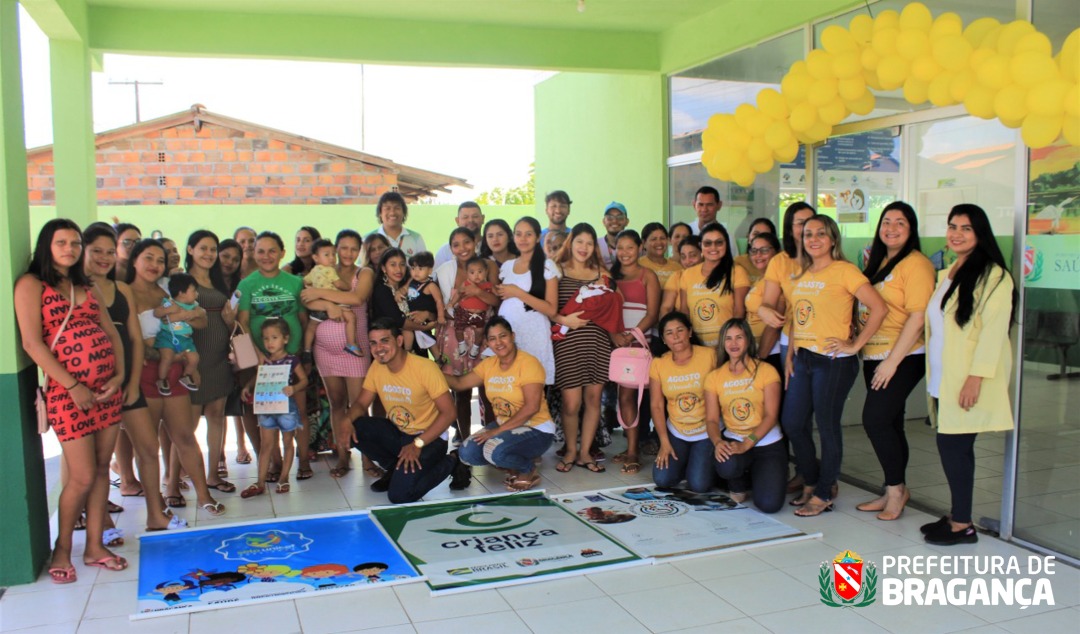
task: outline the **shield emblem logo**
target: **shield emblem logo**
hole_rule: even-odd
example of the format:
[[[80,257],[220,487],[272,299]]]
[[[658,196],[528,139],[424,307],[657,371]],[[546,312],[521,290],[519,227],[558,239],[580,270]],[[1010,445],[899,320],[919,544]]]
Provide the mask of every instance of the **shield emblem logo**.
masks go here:
[[[833,581],[836,594],[846,601],[850,601],[856,597],[862,589],[863,577],[863,561],[854,553],[848,551],[833,561]]]

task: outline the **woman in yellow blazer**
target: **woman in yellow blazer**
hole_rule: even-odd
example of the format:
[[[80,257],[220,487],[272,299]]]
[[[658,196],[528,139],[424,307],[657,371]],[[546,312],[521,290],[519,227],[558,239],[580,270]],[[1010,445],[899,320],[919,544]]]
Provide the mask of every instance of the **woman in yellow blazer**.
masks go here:
[[[921,527],[927,542],[939,545],[977,542],[978,537],[972,525],[971,513],[974,482],[974,441],[979,432],[1010,430],[1014,425],[1008,393],[1013,358],[1009,336],[1016,298],[1014,285],[985,213],[979,206],[961,203],[950,210],[946,235],[947,246],[957,255],[956,263],[938,275],[938,286],[926,309],[927,379],[931,416],[937,427],[937,445],[951,493],[951,514]]]

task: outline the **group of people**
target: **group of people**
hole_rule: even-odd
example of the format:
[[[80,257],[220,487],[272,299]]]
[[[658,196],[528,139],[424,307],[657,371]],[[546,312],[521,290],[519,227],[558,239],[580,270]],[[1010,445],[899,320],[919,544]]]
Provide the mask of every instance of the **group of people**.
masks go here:
[[[767,217],[752,221],[743,255],[716,214],[723,204],[716,189],[702,186],[693,199],[698,222],[630,229],[627,208],[615,201],[604,210],[601,234],[589,223],[568,224],[572,201],[564,191],[551,192],[545,199],[546,228],[534,217],[487,221],[475,202],[459,206],[455,229],[433,255],[418,232],[405,228],[409,206],[397,192],[384,193],[375,207],[379,228],[364,236],[349,228],[327,241],[314,226],[298,229],[288,264],[281,236],[243,226],[225,241],[206,229],[191,233],[181,262],[174,242],[144,238],[135,225],[95,223],[83,229],[64,218],[48,222],[38,235],[31,266],[15,287],[15,303],[24,349],[44,373],[48,421],[62,443],[64,469],[57,538],[49,570],[55,583],[73,582],[72,532],[80,522],[88,530],[84,563],[118,571],[128,563],[109,549],[118,537],[107,512],[110,461],[120,474],[121,494],[146,496],[149,531],[186,526],[170,509],[187,506],[182,489],[193,489],[199,508],[215,516],[227,510],[213,495],[233,492],[223,451],[227,416],[235,416],[239,463],[258,456],[258,479],[241,497],[288,492],[294,456],[298,481],[312,477],[313,447],[337,452],[330,476],[341,477],[351,469],[351,449],[360,449],[364,472],[392,503],[415,501],[448,477],[454,490],[469,486],[470,466],[491,465],[505,471],[508,491],[525,491],[540,482],[539,458],[559,442],[555,471],[606,471],[599,438],[602,402],[610,403],[625,431],[627,449],[611,458],[625,474],[637,473],[650,453],[655,485],[704,492],[718,485],[764,512],[777,512],[791,490],[796,516],[829,512],[836,499],[842,455],[841,413],[861,363],[868,392],[862,421],[881,464],[885,487],[881,497],[858,506],[885,521],[899,518],[908,500],[903,406],[925,375],[942,461],[952,494],[951,514],[922,529],[932,544],[976,541],[971,521],[975,434],[1012,427],[1006,388],[1011,370],[1008,335],[1015,303],[1012,281],[982,208],[960,204],[949,213],[946,240],[957,261],[939,273],[920,251],[917,215],[907,203],[893,202],[883,210],[863,269],[845,260],[836,221],[801,202],[783,212],[781,235]],[[230,362],[230,340],[239,332],[251,333],[261,365],[288,365],[288,413],[255,415],[250,404],[258,369],[238,370]],[[609,384],[609,362],[615,348],[645,345],[653,354],[644,390]],[[329,415],[326,430],[312,423],[321,393]],[[480,430],[472,434],[472,390],[479,389]],[[205,462],[194,432],[204,417],[207,422]],[[157,492],[164,455],[164,496]],[[795,476],[789,479],[789,451],[794,456]]]

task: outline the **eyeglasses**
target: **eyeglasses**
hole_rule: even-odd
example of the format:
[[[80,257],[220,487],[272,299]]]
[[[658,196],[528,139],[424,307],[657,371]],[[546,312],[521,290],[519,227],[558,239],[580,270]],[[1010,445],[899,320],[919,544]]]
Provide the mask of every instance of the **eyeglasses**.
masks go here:
[[[704,240],[700,243],[703,248],[708,247],[717,247],[726,246],[726,241],[722,240]]]
[[[774,249],[771,247],[765,246],[767,247],[753,248],[749,249],[749,255],[766,255],[774,252]]]
[[[136,244],[138,240],[132,239],[123,239],[119,241],[121,245],[126,248],[130,248]]]

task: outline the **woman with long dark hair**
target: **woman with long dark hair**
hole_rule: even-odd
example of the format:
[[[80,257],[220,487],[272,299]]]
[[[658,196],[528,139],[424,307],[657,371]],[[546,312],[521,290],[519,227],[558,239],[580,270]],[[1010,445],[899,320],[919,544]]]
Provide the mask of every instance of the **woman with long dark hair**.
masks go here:
[[[236,240],[229,238],[230,239],[221,240],[218,246],[218,258],[219,264],[226,287],[230,296],[236,289],[242,278],[241,273],[241,267],[243,259],[243,251],[241,246]]]
[[[294,259],[281,269],[285,272],[303,278],[314,266],[311,249],[313,243],[321,238],[321,234],[316,228],[309,226],[303,226],[296,232],[294,244]]]
[[[659,222],[650,222],[643,227],[640,236],[643,243],[643,253],[639,260],[640,265],[653,271],[657,276],[662,290],[673,275],[683,269],[676,257],[667,257],[667,251],[669,236],[667,229]]]
[[[512,231],[508,223],[502,219],[493,219],[484,224],[479,256],[493,260],[499,268],[506,262],[520,255],[519,251],[513,239]]]
[[[753,283],[745,299],[747,321],[755,338],[756,347],[759,358],[768,362],[781,374],[783,373],[783,361],[779,339],[779,330],[765,324],[758,315],[758,311],[761,306],[765,284],[764,277]],[[746,256],[757,270],[766,270],[770,262],[780,251],[780,243],[776,236],[770,233],[762,233],[749,240]],[[782,311],[786,308],[782,294],[778,299]]]
[[[916,212],[907,202],[895,201],[885,207],[879,220],[864,273],[885,302],[888,311],[885,320],[863,349],[863,372],[867,393],[862,416],[863,425],[883,469],[886,489],[882,497],[856,506],[859,511],[877,512],[877,518],[885,521],[898,519],[911,495],[904,482],[909,453],[904,427],[906,399],[925,374],[924,318],[926,307],[934,290],[935,272],[931,261],[921,253]],[[860,303],[858,319],[861,328],[866,322],[866,307]]]
[[[951,267],[938,273],[938,286],[927,307],[925,336],[927,343],[927,387],[930,398],[930,414],[937,427],[937,445],[951,494],[951,513],[921,528],[927,542],[937,545],[972,543],[978,540],[971,517],[975,463],[973,447],[978,433],[1011,430],[1014,425],[1009,397],[1009,386],[1013,360],[1009,335],[1017,298],[1013,282],[984,210],[974,204],[960,204],[949,212],[945,243],[958,257]]]
[[[703,259],[701,264],[683,271],[680,282],[680,304],[686,307],[696,334],[705,346],[715,348],[718,344],[718,334],[721,325],[731,318],[743,319],[745,315],[745,298],[750,286],[750,280],[743,268],[734,266],[730,239],[726,229],[719,223],[710,223],[701,229],[701,248]]]
[[[121,340],[106,310],[104,301],[83,270],[83,242],[80,227],[70,220],[57,219],[47,222],[39,232],[29,270],[16,281],[14,300],[23,349],[45,374],[49,423],[61,444],[68,475],[60,495],[58,533],[48,568],[53,583],[65,584],[77,581],[76,569],[70,564],[75,522],[85,507],[87,518],[87,534],[83,560],[86,565],[114,571],[126,569],[127,561],[108,550],[102,543],[109,487],[108,466],[119,429],[125,371]]]

